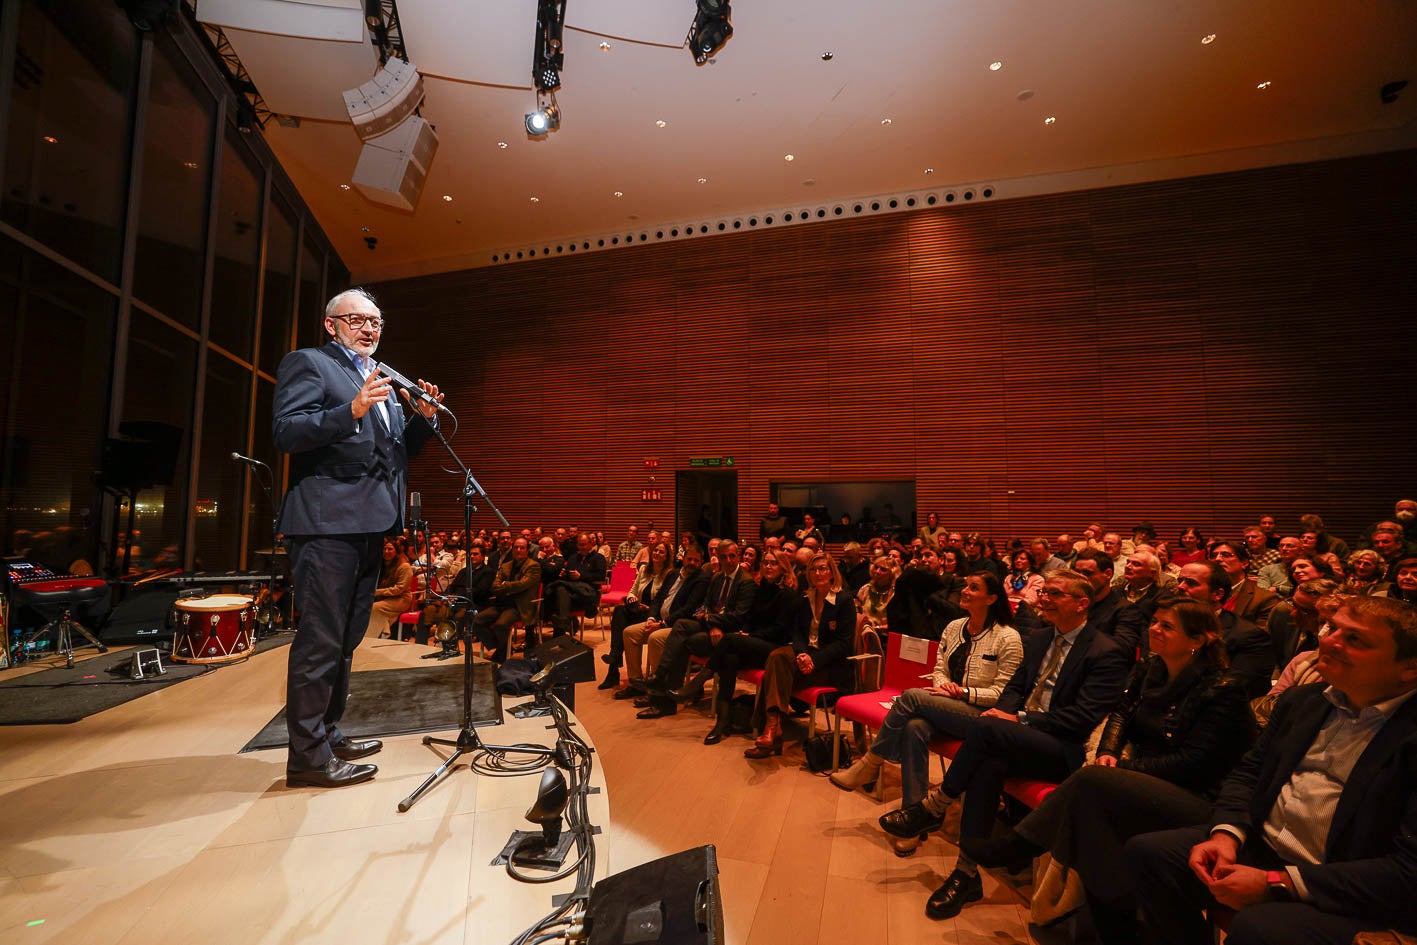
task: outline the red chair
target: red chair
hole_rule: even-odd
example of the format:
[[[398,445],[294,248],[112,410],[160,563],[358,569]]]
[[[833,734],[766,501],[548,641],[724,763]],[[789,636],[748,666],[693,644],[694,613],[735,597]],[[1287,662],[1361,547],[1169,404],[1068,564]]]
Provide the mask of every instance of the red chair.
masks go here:
[[[623,603],[633,585],[637,571],[632,562],[621,561],[614,564],[611,571],[609,583],[600,598],[599,608],[602,612]]]
[[[888,634],[882,684],[881,688],[873,691],[842,696],[835,703],[833,770],[839,767],[840,728],[842,719],[861,724],[873,731],[880,728],[890,708],[890,703],[907,689],[919,687],[928,683],[919,677],[932,672],[937,656],[939,642],[930,640],[924,664],[901,657],[902,634]]]
[[[810,706],[809,729],[808,738],[815,737],[817,729],[817,713],[819,709],[833,713],[843,698],[836,687],[822,685],[818,686],[804,686],[794,689],[791,697]],[[881,656],[879,638],[873,631],[868,631],[863,637],[863,651],[847,658],[853,661],[879,660]],[[745,669],[738,673],[737,678],[760,688],[765,673],[764,669]],[[836,764],[838,747],[834,747],[834,769]],[[839,732],[840,723],[838,715],[834,731]],[[866,643],[865,639],[874,640],[874,644]]]

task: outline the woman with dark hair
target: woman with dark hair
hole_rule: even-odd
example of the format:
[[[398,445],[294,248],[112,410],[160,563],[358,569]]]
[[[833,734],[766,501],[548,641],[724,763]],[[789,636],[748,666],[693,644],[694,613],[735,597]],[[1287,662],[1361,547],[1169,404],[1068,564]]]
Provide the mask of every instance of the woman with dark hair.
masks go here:
[[[736,687],[736,676],[741,669],[763,667],[770,653],[789,642],[789,632],[796,614],[799,598],[795,573],[790,555],[780,551],[766,553],[762,561],[748,612],[737,632],[726,634],[710,655],[709,668],[717,674],[714,705],[716,724],[704,739],[706,745],[718,744],[729,732],[731,703]]]
[[[1107,720],[1094,762],[1071,775],[1013,829],[996,838],[966,839],[961,851],[984,867],[1019,867],[1046,851],[1060,867],[1076,871],[1082,882],[1100,940],[1111,944],[1137,941],[1133,889],[1121,858],[1123,844],[1134,835],[1206,822],[1220,785],[1253,741],[1255,726],[1243,686],[1230,677],[1220,622],[1211,606],[1189,598],[1171,596],[1160,601],[1149,629],[1150,657],[1134,666],[1122,701]]]
[[[758,545],[746,542],[741,548],[740,566],[747,574],[756,580],[762,558],[762,552]]]
[[[388,637],[390,628],[400,615],[412,609],[413,601],[413,569],[404,554],[400,552],[394,541],[386,539],[383,544],[381,571],[375,594],[369,625],[369,631],[376,637]]]
[[[668,585],[672,585],[676,573],[672,544],[662,539],[650,547],[648,561],[641,566],[623,602],[612,609],[610,625],[610,650],[600,657],[609,667],[599,689],[614,689],[620,685],[620,666],[624,653],[624,629],[633,624],[642,622],[650,615],[649,605]]]
[[[1003,584],[1011,611],[1016,611],[1020,602],[1025,602],[1031,607],[1036,607],[1038,595],[1044,584],[1044,579],[1037,569],[1037,565],[1031,552],[1025,549],[1018,549],[1011,553],[1009,570],[1004,579]]]
[[[1178,568],[1185,565],[1206,559],[1205,539],[1198,529],[1192,526],[1185,526],[1179,534],[1177,545],[1169,550],[1170,563]]]
[[[871,748],[853,766],[830,775],[832,783],[847,791],[876,782],[883,762],[901,763],[902,806],[919,803],[928,787],[931,740],[942,735],[962,739],[981,711],[994,705],[1023,659],[1023,648],[1020,636],[1011,625],[1011,613],[1002,585],[992,573],[985,571],[968,576],[960,601],[967,615],[947,624],[942,635],[930,687],[906,690],[892,705]],[[920,837],[895,841],[896,855],[907,856],[914,852]]]
[[[926,525],[918,529],[917,536],[929,546],[938,550],[947,534],[947,530],[939,525],[938,515],[933,512],[927,514]]]
[[[854,600],[844,589],[835,560],[826,552],[815,552],[806,564],[807,588],[797,605],[790,645],[779,647],[768,654],[754,709],[754,722],[761,725],[761,734],[744,757],[759,759],[782,754],[782,713],[791,711],[792,690],[804,686],[833,686],[844,692],[852,690],[854,670],[850,661],[856,624]]]
[[[1290,562],[1288,569],[1291,585],[1296,587],[1305,581],[1321,578],[1336,580],[1342,582],[1342,576],[1337,574],[1327,559],[1317,556],[1301,555]]]
[[[1388,591],[1388,597],[1417,603],[1417,557],[1408,557],[1398,560],[1394,568],[1395,572],[1394,580]]]

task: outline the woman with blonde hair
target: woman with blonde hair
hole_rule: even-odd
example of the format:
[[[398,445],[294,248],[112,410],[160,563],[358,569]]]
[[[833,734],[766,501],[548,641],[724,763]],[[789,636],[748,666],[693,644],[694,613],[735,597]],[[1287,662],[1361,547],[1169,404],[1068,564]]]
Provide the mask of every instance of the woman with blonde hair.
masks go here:
[[[855,601],[844,589],[835,560],[827,552],[815,552],[806,563],[807,587],[797,607],[789,644],[775,649],[768,655],[754,710],[754,722],[761,725],[761,734],[745,753],[748,758],[759,759],[782,754],[782,714],[791,711],[792,690],[804,686],[831,685],[844,692],[852,690],[854,671],[850,661],[856,624]]]

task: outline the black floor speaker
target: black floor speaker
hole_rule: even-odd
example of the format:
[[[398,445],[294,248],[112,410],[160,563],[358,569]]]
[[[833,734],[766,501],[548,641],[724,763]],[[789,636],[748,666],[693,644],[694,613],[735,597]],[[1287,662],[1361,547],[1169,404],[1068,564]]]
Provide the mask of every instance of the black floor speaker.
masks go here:
[[[722,945],[724,938],[723,908],[720,894],[715,846],[706,845],[667,856],[606,878],[593,887],[588,905],[588,944],[596,945]]]

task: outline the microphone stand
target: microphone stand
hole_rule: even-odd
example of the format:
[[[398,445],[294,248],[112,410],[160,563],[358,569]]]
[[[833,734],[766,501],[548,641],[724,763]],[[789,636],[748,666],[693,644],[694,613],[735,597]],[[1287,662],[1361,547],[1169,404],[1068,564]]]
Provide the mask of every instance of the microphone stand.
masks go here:
[[[552,758],[556,749],[529,745],[506,746],[483,744],[472,723],[473,664],[471,627],[476,610],[470,599],[458,620],[459,636],[464,646],[463,705],[460,729],[456,740],[425,736],[422,744],[449,746],[454,752],[409,795],[398,803],[398,812],[406,812],[440,779],[451,770],[463,755],[475,752],[502,754],[510,752]],[[460,470],[464,483],[462,492],[464,535],[470,535],[473,512],[479,495],[504,527],[510,527],[509,522],[490,500],[475,477],[453,449],[439,427],[420,414],[420,418],[429,423],[434,435]],[[475,760],[469,764],[469,771],[474,770]],[[429,568],[433,564],[429,550]]]
[[[265,604],[256,608],[256,635],[260,639],[264,627],[264,635],[268,637],[275,633],[275,616],[278,609],[275,598],[275,587],[278,577],[278,551],[284,544],[277,531],[279,516],[278,508],[273,497],[274,473],[270,466],[261,461],[233,452],[231,458],[250,467],[256,481],[265,495],[271,515],[272,532],[271,539],[270,572],[266,579]],[[265,470],[264,476],[254,474],[257,469]]]

